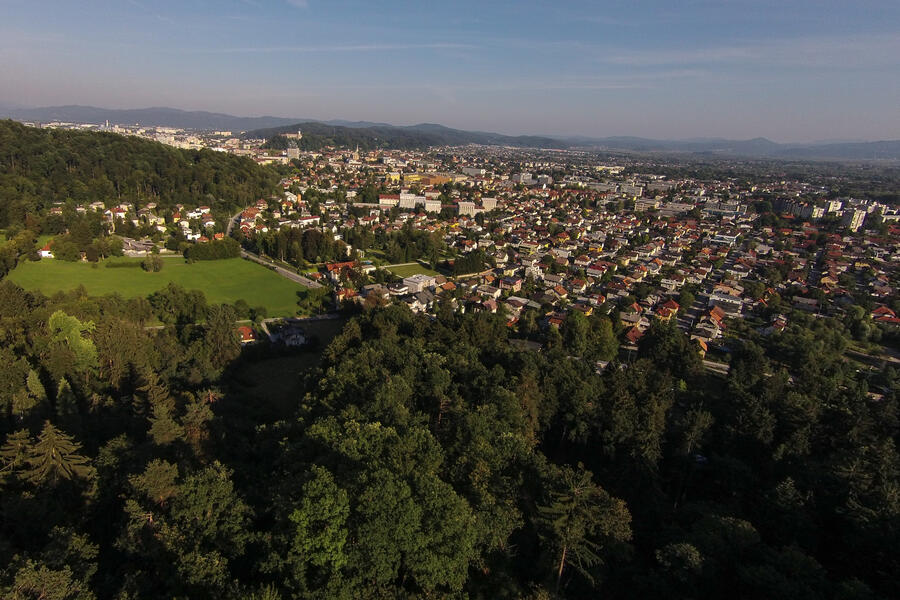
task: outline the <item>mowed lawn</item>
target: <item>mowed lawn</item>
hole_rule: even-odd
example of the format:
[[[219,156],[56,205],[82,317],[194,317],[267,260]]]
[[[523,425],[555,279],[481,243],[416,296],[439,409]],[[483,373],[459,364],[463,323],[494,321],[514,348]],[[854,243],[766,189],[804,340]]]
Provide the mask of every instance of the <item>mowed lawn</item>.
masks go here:
[[[288,419],[293,415],[303,396],[303,378],[308,371],[318,366],[324,350],[341,331],[347,322],[345,318],[338,319],[304,322],[302,326],[306,333],[317,338],[320,343],[316,349],[244,363],[232,375],[232,382],[242,402],[250,401],[269,410],[275,419]]]
[[[413,265],[392,266],[387,269],[399,277],[406,277],[418,274],[423,274],[433,276],[439,275],[439,273],[420,264],[411,264]]]
[[[107,268],[102,260],[95,269],[90,263],[60,261],[53,259],[44,259],[36,262],[22,261],[17,268],[8,275],[9,279],[28,290],[38,290],[48,295],[61,291],[68,291],[82,284],[91,296],[118,293],[124,297],[145,297],[172,282],[190,290],[196,289],[203,291],[209,303],[232,303],[242,298],[251,306],[266,306],[269,316],[291,316],[297,313],[297,293],[303,286],[280,276],[262,266],[239,258],[188,263],[183,258],[165,257],[161,272],[149,273],[139,268]],[[113,262],[141,262],[140,258],[114,258]]]

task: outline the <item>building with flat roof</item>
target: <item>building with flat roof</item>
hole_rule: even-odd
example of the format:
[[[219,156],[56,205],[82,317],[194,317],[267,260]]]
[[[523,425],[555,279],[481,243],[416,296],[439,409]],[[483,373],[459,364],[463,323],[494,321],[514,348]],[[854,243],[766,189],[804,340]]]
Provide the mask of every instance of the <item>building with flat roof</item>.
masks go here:
[[[463,201],[458,204],[459,215],[463,215],[474,216],[476,213],[476,206],[474,202],[467,201]]]
[[[418,293],[434,286],[436,281],[435,277],[423,274],[417,274],[404,278],[403,281],[404,285],[408,287],[408,293]]]

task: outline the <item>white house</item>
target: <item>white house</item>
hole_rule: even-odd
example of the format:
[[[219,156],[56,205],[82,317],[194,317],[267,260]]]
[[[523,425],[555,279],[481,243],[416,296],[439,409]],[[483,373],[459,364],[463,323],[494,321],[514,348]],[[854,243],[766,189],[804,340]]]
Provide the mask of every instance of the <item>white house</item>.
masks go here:
[[[432,287],[435,285],[435,278],[424,274],[416,274],[411,276],[410,276],[403,279],[403,284],[407,286],[409,293],[417,293]]]

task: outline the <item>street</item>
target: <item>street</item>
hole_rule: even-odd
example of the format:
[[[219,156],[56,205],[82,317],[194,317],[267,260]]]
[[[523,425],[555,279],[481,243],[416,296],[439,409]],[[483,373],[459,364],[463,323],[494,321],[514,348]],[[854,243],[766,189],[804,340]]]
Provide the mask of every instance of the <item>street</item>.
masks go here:
[[[241,257],[252,261],[272,269],[278,274],[288,279],[310,288],[319,288],[323,286],[319,283],[279,266],[274,262],[242,249],[241,252]]]

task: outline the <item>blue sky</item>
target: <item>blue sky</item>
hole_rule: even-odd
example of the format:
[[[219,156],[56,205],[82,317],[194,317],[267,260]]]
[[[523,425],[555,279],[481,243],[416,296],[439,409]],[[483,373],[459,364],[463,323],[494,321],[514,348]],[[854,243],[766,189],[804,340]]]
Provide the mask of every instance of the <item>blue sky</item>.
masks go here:
[[[532,134],[631,135],[664,138],[765,136],[782,142],[833,139],[900,139],[900,0],[720,0],[556,2],[364,2],[308,0],[155,1],[151,0],[81,1],[0,0],[0,103],[24,105],[86,104],[118,108],[163,106],[237,114],[380,121],[402,124],[433,122],[461,128]]]

